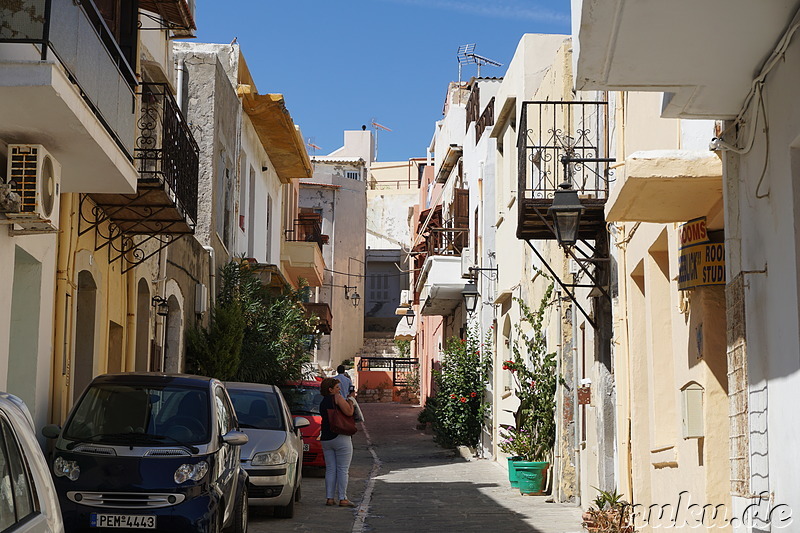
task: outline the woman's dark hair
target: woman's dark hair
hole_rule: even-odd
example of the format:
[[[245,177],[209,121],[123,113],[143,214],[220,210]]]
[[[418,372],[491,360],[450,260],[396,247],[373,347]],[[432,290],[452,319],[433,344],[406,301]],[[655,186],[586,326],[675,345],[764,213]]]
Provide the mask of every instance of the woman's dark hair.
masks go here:
[[[340,382],[334,378],[329,377],[322,380],[320,387],[320,393],[324,396],[328,396],[332,394],[332,389]]]

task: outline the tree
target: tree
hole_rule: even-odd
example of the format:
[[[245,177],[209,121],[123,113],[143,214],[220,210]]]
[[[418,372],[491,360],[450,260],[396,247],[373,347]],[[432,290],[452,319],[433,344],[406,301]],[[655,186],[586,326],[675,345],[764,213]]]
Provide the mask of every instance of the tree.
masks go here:
[[[244,260],[228,262],[220,271],[221,287],[211,325],[208,331],[199,328],[203,335],[191,334],[204,340],[207,345],[236,334],[238,324],[230,323],[231,329],[225,329],[223,324],[216,324],[214,318],[221,310],[238,309],[241,315],[242,327],[241,342],[235,357],[226,357],[225,364],[218,363],[221,368],[206,363],[208,350],[192,348],[188,358],[202,370],[211,369],[219,374],[206,373],[222,379],[263,383],[280,383],[301,378],[303,365],[310,360],[310,352],[316,340],[316,317],[307,317],[303,305],[308,289],[304,286],[296,290],[287,288],[277,293],[262,285],[260,280]]]

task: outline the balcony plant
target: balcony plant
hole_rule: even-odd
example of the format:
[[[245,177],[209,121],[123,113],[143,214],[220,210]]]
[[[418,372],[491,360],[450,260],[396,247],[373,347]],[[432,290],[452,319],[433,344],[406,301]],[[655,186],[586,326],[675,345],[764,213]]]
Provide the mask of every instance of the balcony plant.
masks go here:
[[[519,470],[521,462],[528,463],[523,467],[539,470],[539,479],[543,480],[555,446],[556,427],[555,414],[557,385],[562,378],[556,372],[557,365],[555,352],[548,353],[543,324],[545,312],[550,304],[553,288],[551,283],[546,290],[537,309],[533,310],[520,298],[514,299],[520,307],[521,319],[515,326],[516,334],[512,347],[512,359],[504,361],[503,369],[512,373],[515,394],[520,403],[514,414],[514,424],[502,425],[500,447],[502,451],[520,459],[512,461],[514,469]],[[541,493],[541,485],[534,492]]]

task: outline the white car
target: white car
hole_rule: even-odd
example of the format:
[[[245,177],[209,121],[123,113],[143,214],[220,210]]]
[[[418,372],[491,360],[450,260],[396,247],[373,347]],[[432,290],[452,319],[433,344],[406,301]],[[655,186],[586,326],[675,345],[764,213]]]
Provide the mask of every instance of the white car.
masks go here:
[[[294,503],[300,500],[301,494],[303,443],[300,428],[309,425],[309,421],[303,417],[293,417],[281,392],[277,387],[270,385],[246,383],[225,383],[242,430],[248,437],[248,443],[241,448],[241,462],[249,477],[248,489],[249,505],[274,506],[274,516],[281,518],[292,518],[294,514]]]
[[[0,391],[0,531],[12,530],[16,533],[62,533],[64,528],[58,499],[47,464],[35,436],[35,430],[31,415],[23,402],[15,396]]]

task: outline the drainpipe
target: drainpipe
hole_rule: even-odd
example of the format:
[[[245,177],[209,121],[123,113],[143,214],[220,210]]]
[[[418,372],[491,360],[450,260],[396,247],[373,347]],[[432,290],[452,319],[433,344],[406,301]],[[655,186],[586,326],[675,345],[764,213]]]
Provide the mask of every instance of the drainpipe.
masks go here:
[[[552,491],[556,502],[561,502],[561,487],[559,481],[559,471],[561,459],[562,447],[561,439],[562,435],[563,413],[563,403],[562,398],[563,390],[560,380],[558,378],[556,393],[556,416],[558,417],[556,423],[556,442],[554,459],[553,478],[553,484]],[[557,346],[558,353],[556,375],[560,378],[561,374],[561,359],[564,354],[563,345],[563,319],[561,297],[561,291],[556,291],[557,305],[557,337],[558,341]]]
[[[578,362],[579,362],[578,344],[573,342],[572,350],[574,375],[573,384],[574,395],[573,402],[573,407],[574,411],[573,416],[575,422],[574,445],[575,460],[576,482],[576,505],[581,506],[582,493],[581,488],[581,436],[580,409],[577,397],[577,392],[580,385],[580,375]],[[576,320],[577,307],[573,301],[571,308],[571,314],[573,325],[573,331]]]
[[[215,255],[215,251],[213,247],[209,246],[202,246],[208,252],[209,256],[209,281],[210,285],[209,290],[209,312],[213,308],[215,299],[215,291],[216,285],[215,281],[216,276]]]
[[[185,63],[185,58],[181,57],[178,61],[177,70],[177,96],[176,96],[178,107],[183,115],[184,112],[184,78],[186,70]]]
[[[137,325],[136,316],[138,300],[138,293],[137,286],[135,282],[135,271],[132,269],[126,273],[127,296],[126,348],[124,369],[129,372],[135,371],[136,357],[136,333]]]

